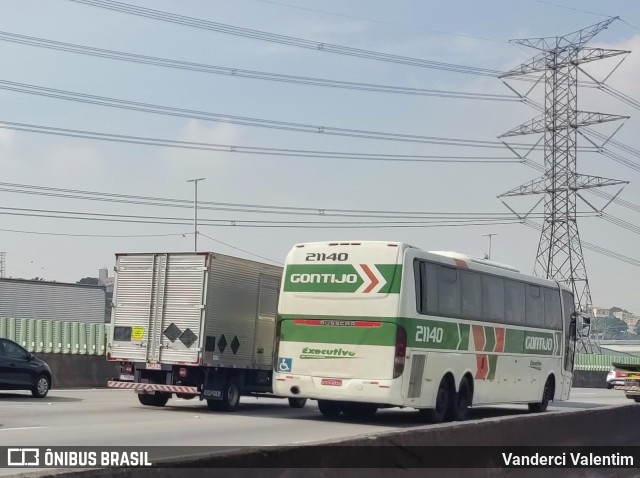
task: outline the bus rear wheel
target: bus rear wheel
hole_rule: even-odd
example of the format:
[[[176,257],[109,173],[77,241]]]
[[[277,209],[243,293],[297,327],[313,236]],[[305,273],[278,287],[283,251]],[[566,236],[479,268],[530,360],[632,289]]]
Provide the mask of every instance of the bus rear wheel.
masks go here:
[[[335,401],[323,400],[318,400],[318,407],[321,413],[324,417],[331,418],[337,418],[341,412],[342,408],[341,403]]]
[[[418,411],[422,420],[432,423],[441,423],[450,412],[450,403],[451,399],[450,394],[450,388],[444,377],[440,384],[437,392],[435,406],[431,409],[422,409]]]
[[[554,394],[554,389],[553,380],[550,376],[545,383],[542,396],[540,402],[533,403],[529,403],[528,406],[529,412],[536,413],[546,412],[549,402],[553,400]]]
[[[463,378],[460,384],[459,392],[457,393],[453,415],[454,420],[458,421],[462,421],[466,419],[468,414],[469,407],[472,402],[472,391],[471,386],[467,378]]]

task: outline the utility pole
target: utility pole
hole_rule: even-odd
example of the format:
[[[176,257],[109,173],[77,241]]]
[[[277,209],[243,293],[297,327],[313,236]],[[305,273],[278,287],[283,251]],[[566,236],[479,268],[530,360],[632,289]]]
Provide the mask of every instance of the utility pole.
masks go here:
[[[187,180],[187,182],[193,182],[195,187],[194,204],[194,251],[197,252],[198,225],[198,217],[197,213],[198,203],[198,182],[207,179],[205,178],[197,178],[193,179]]]
[[[485,234],[481,235],[484,237],[488,237],[488,252],[485,256],[485,259],[490,260],[491,256],[491,250],[492,240],[492,236],[499,235],[496,233],[487,233],[489,234]]]
[[[511,190],[497,197],[502,198],[512,196],[539,195],[544,205],[544,222],[541,226],[526,219],[533,209],[524,216],[516,213],[524,223],[541,231],[534,273],[539,276],[564,282],[572,288],[577,308],[584,312],[590,313],[592,301],[577,223],[577,198],[581,199],[597,213],[601,213],[611,201],[599,210],[583,197],[580,191],[609,186],[623,186],[629,182],[582,174],[577,169],[578,150],[577,145],[578,135],[598,147],[582,130],[589,126],[629,118],[625,116],[578,110],[577,104],[579,72],[587,76],[599,86],[603,85],[582,69],[582,64],[629,53],[628,51],[585,47],[586,43],[612,23],[616,17],[566,35],[558,37],[512,40],[512,42],[535,49],[539,52],[533,59],[502,75],[502,79],[514,79],[533,80],[544,84],[544,104],[533,103],[527,97],[533,87],[523,96],[504,82],[513,91],[542,112],[539,116],[503,134],[501,138],[532,134],[543,134],[544,164],[541,177]],[[588,353],[594,349],[589,342],[587,321],[587,334],[579,337],[580,345]],[[538,165],[527,159],[527,155],[537,147],[539,141],[523,157],[506,143],[508,148],[522,159],[524,163]]]

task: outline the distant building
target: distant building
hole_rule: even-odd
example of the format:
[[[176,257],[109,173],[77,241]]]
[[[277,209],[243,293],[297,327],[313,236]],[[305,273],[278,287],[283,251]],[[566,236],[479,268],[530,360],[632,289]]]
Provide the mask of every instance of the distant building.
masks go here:
[[[103,323],[105,316],[105,287],[98,285],[89,285],[31,280],[0,278],[0,317],[23,319],[46,319],[68,321],[79,321],[87,323]]]
[[[106,267],[99,269],[98,280],[99,285],[105,286],[107,293],[112,293],[114,284],[114,277],[108,277],[108,270]]]
[[[595,318],[604,318],[609,317],[610,313],[610,309],[609,308],[599,307],[593,307],[592,309],[593,315],[591,315]]]

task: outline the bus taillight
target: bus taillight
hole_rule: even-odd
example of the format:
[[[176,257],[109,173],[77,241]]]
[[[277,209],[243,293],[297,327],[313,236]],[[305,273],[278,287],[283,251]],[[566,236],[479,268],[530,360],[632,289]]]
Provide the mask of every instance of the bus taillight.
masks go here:
[[[281,333],[281,328],[282,320],[275,319],[277,320],[277,322],[275,336],[274,361],[275,360],[277,360],[278,356],[279,349],[279,345]]]
[[[404,370],[405,359],[407,342],[407,336],[406,331],[403,327],[398,325],[397,327],[395,349],[394,369],[393,378],[397,378],[401,376]]]

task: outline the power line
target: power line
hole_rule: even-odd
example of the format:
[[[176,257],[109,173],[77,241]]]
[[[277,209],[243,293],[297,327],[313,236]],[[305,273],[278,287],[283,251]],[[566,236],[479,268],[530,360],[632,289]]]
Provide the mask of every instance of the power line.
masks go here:
[[[392,22],[376,20],[352,15],[344,14],[306,7],[280,2],[269,0],[256,0],[264,3],[302,10],[351,19],[360,20],[373,23],[401,28],[409,28],[439,34],[456,36],[494,42],[510,44],[506,41],[460,33],[449,32],[440,30],[431,29],[404,23],[401,24]]]
[[[449,212],[384,210],[345,209],[333,208],[320,208],[293,206],[285,206],[205,201],[199,200],[199,209],[222,211],[276,214],[286,214],[309,215],[326,217],[335,216],[345,217],[406,218],[442,217],[477,217],[488,216],[496,218],[513,217],[513,213],[505,212],[479,212],[471,213]],[[192,208],[192,201],[185,199],[144,196],[69,189],[0,182],[0,192],[17,193],[52,197],[120,203],[153,206],[185,208]]]
[[[21,83],[0,80],[0,89],[17,92],[89,104],[162,115],[211,121],[274,129],[318,134],[413,143],[423,143],[453,146],[503,149],[505,144],[495,141],[475,140],[372,131],[272,120],[231,115],[150,104],[49,88]],[[530,145],[512,144],[514,148],[530,148]]]
[[[402,224],[412,221],[460,222],[469,221],[491,221],[503,219],[519,220],[519,216],[512,214],[493,214],[455,213],[446,214],[440,213],[434,213],[418,216],[399,217],[395,216],[340,216],[349,217],[376,219],[376,221],[332,221],[324,219],[328,214],[316,215],[322,220],[306,221],[288,221],[233,219],[222,219],[200,218],[200,222],[216,224],[224,223],[241,224],[268,224],[276,222],[280,224],[335,224],[339,225],[350,224],[364,225],[371,224]],[[160,221],[188,221],[192,219],[185,217],[178,217],[120,214],[77,211],[11,207],[5,206],[0,208],[0,215],[4,211],[12,211],[5,214],[34,213],[46,215],[51,214],[63,214],[79,218],[89,218],[126,219]],[[263,213],[266,211],[248,211],[255,213]],[[540,217],[534,214],[528,217]],[[401,222],[397,219],[407,219]]]
[[[279,265],[283,265],[281,262],[273,260],[273,259],[265,257],[237,247],[232,245],[199,232],[198,235],[202,236],[212,241],[223,245],[233,249],[250,255]]]
[[[167,139],[115,134],[74,129],[51,127],[32,124],[0,121],[0,128],[26,132],[104,141],[149,146],[156,146],[195,150],[288,157],[338,159],[369,161],[407,162],[434,163],[486,163],[490,164],[513,163],[520,163],[521,161],[515,158],[492,156],[459,156],[437,155],[411,155],[368,153],[357,153],[334,151],[308,150],[260,147],[173,140]]]
[[[328,87],[384,93],[466,99],[500,101],[522,101],[519,97],[511,95],[415,88],[396,86],[344,81],[274,73],[189,62],[165,58],[97,48],[73,43],[67,43],[0,31],[0,40],[25,45],[91,56],[154,66],[228,76],[290,83],[313,86]]]
[[[61,233],[40,231],[34,231],[10,229],[0,229],[1,232],[5,232],[25,234],[55,236],[78,237],[105,238],[143,238],[160,237],[183,236],[193,234],[192,232],[159,234],[145,234],[123,235],[88,234]]]
[[[474,219],[449,219],[433,221],[363,221],[359,222],[353,221],[275,221],[203,219],[200,225],[206,227],[273,228],[298,228],[355,229],[400,228],[415,227],[419,228],[432,227],[454,227],[510,224],[521,221],[515,218],[501,220],[476,218]],[[155,225],[191,225],[192,221],[188,218],[167,218],[155,216],[142,216],[115,214],[82,213],[73,211],[51,211],[45,212],[41,210],[24,208],[0,208],[0,215],[72,220]]]
[[[79,3],[152,19],[242,37],[331,53],[412,66],[476,75],[497,77],[504,73],[497,70],[446,63],[395,55],[321,42],[314,41],[230,25],[136,6],[109,0],[69,0]]]

